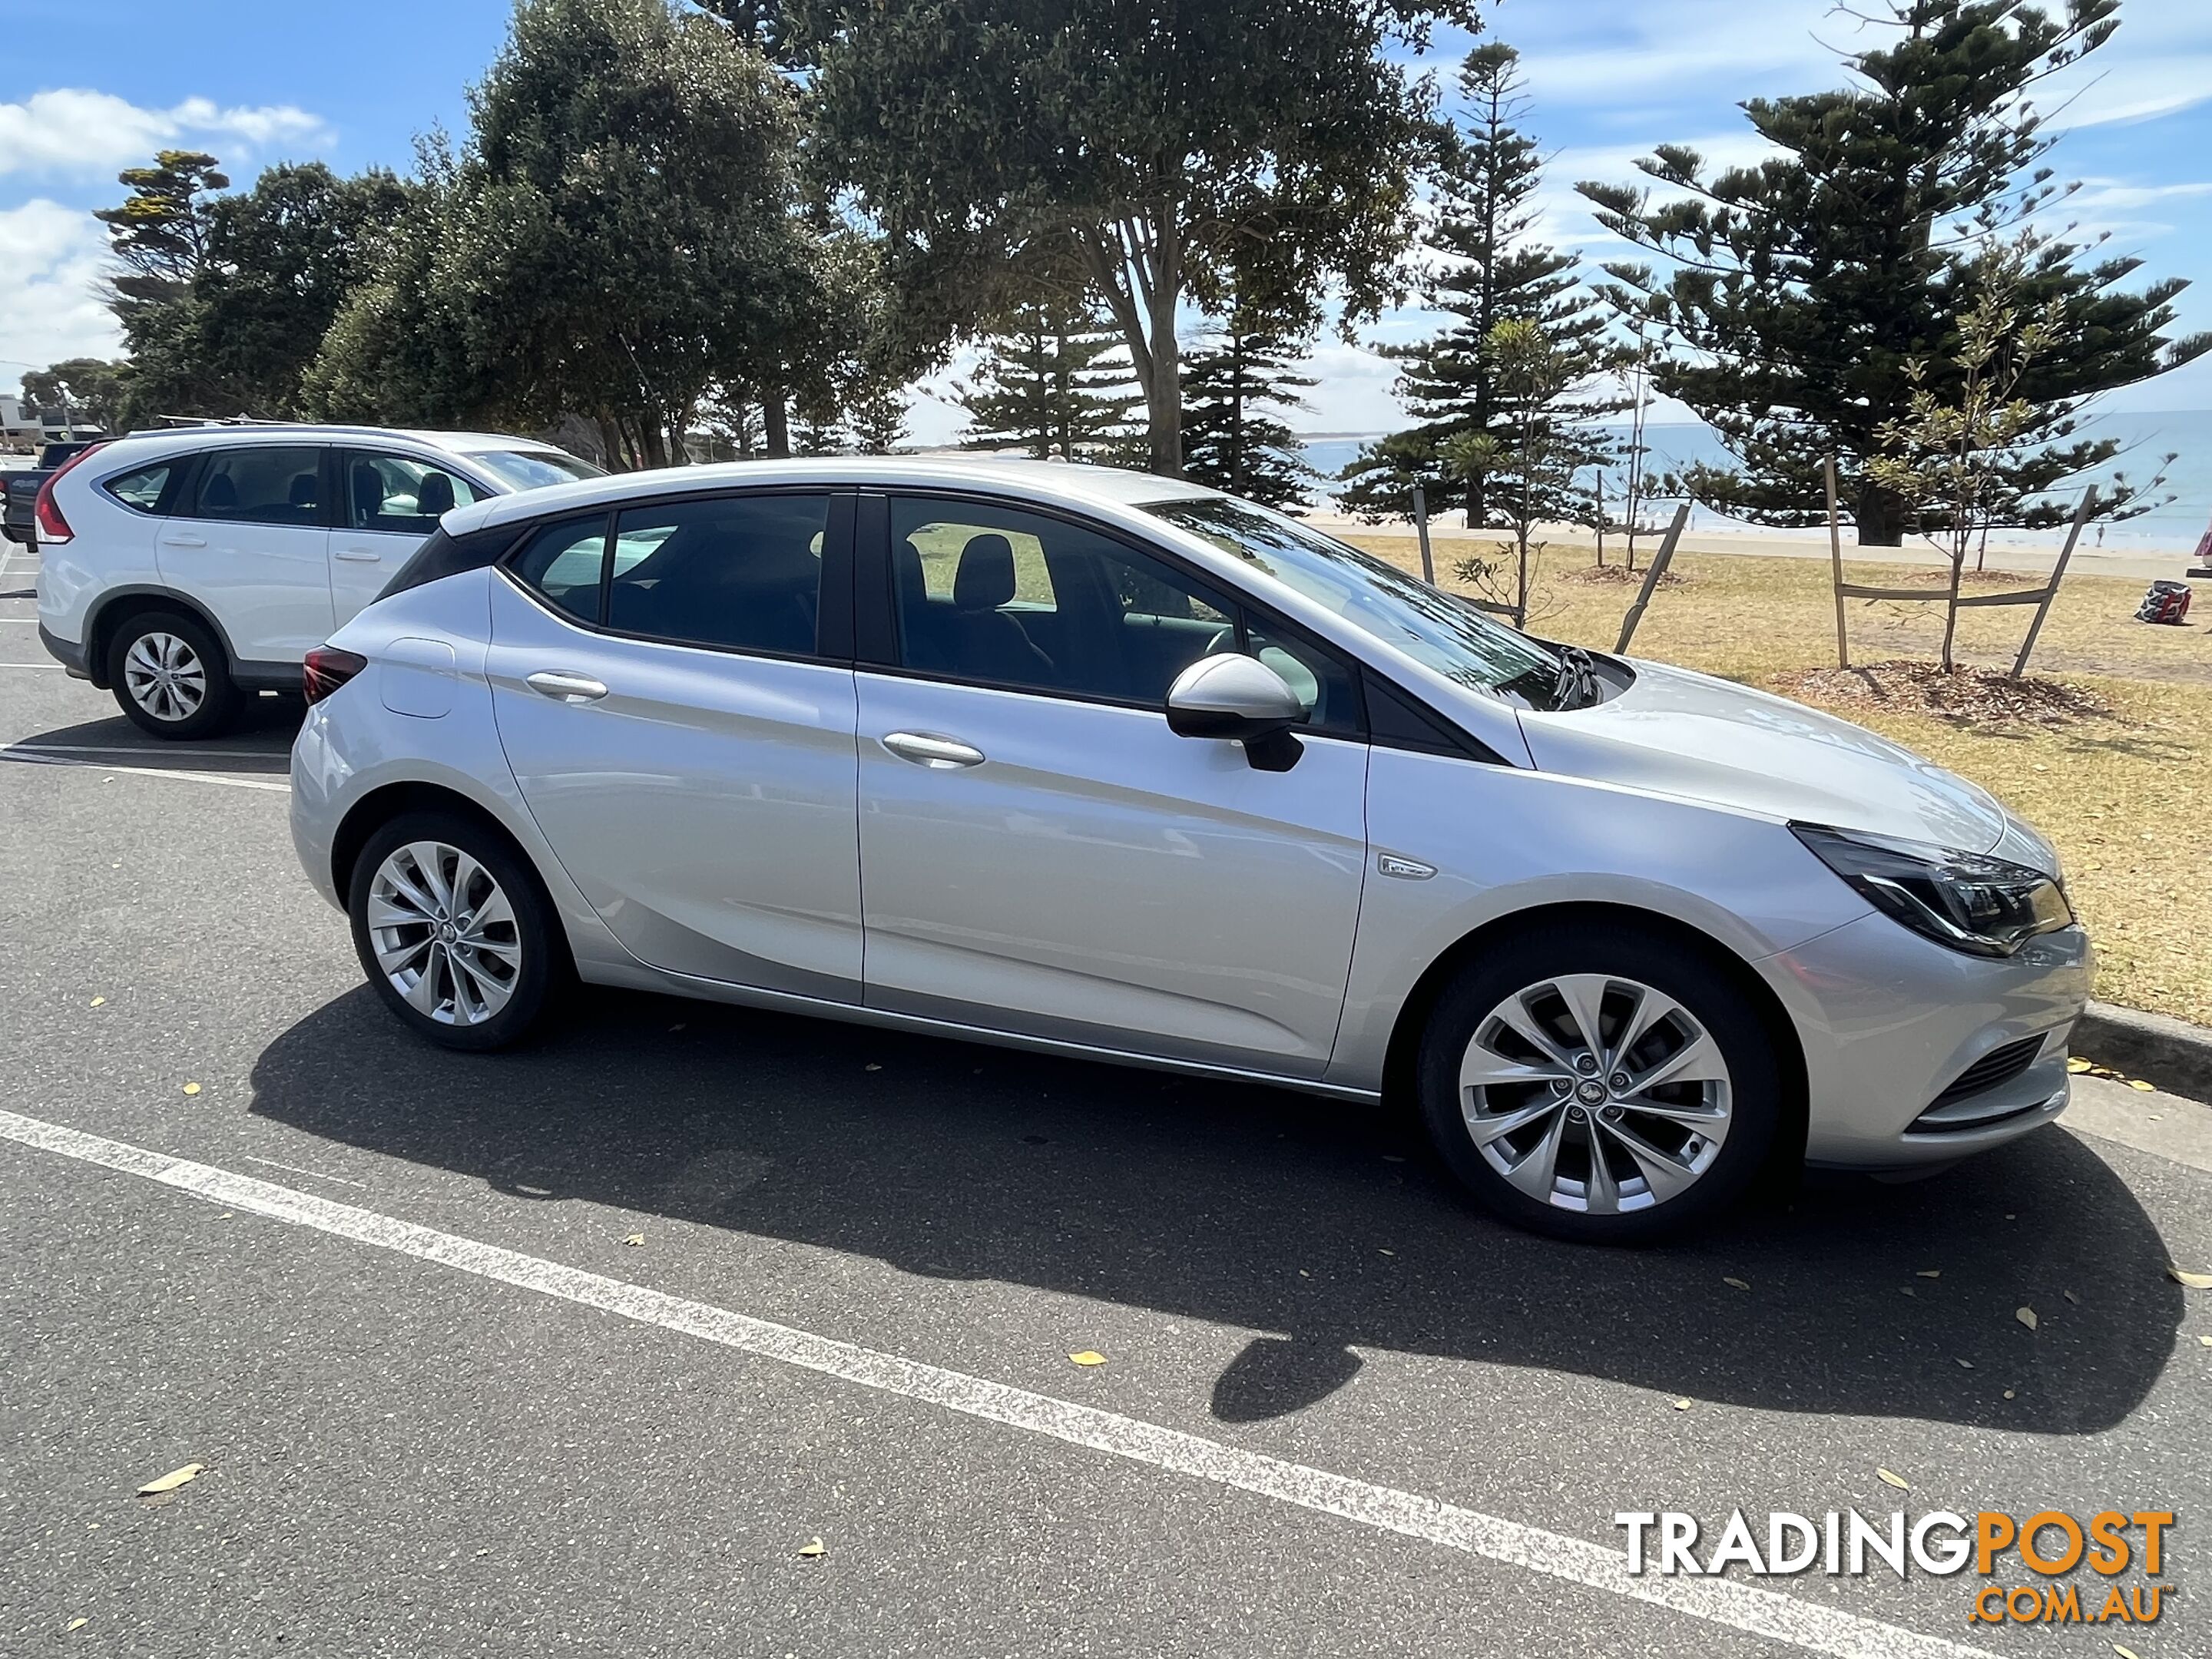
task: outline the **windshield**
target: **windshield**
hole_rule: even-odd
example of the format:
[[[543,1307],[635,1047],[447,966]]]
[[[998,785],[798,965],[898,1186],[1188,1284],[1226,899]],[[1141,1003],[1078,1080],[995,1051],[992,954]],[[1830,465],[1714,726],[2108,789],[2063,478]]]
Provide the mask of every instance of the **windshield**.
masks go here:
[[[550,450],[471,452],[467,457],[516,492],[606,476],[605,470],[563,452]]]
[[[1147,504],[1143,510],[1178,528],[1195,533],[1325,607],[1349,623],[1463,686],[1500,695],[1525,706],[1548,709],[1559,704],[1561,662],[1559,653],[1404,571],[1283,515],[1232,497],[1212,496]]]

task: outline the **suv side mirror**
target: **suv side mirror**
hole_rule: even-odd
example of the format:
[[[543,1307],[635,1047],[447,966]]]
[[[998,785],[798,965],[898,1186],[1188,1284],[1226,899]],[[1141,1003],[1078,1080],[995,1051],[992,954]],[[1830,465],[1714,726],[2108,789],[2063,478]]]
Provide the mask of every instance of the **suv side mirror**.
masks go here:
[[[1267,771],[1288,771],[1297,762],[1304,748],[1291,728],[1306,717],[1306,708],[1283,678],[1273,669],[1254,657],[1225,653],[1201,658],[1178,675],[1168,692],[1164,710],[1170,730],[1181,736],[1243,743],[1252,768]]]

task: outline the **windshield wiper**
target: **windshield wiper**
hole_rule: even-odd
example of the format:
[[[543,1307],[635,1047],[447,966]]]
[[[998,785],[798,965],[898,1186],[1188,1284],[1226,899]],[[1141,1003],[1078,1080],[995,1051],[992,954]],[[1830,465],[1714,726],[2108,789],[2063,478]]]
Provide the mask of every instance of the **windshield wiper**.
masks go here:
[[[1574,646],[1559,647],[1559,665],[1552,695],[1554,709],[1564,711],[1589,706],[1602,700],[1601,685],[1588,649]]]

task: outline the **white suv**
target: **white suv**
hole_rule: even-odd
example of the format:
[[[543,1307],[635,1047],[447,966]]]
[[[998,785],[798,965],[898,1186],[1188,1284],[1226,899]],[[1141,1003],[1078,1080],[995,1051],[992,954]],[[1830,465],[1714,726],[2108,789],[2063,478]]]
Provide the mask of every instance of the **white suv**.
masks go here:
[[[203,737],[220,728],[242,692],[300,688],[302,658],[374,599],[451,508],[495,495],[599,476],[600,469],[546,444],[502,435],[325,426],[257,425],[193,428],[135,434],[95,447],[50,477],[37,499],[38,605],[41,643],[73,673],[112,690],[124,712],[143,730],[169,739]]]

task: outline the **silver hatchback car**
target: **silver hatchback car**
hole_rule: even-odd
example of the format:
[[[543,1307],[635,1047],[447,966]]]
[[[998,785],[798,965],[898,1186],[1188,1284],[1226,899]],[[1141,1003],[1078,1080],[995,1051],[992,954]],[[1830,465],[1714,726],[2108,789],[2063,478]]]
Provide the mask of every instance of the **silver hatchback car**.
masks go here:
[[[307,659],[309,714],[293,752],[293,832],[309,877],[349,916],[368,978],[403,1022],[447,1047],[491,1049],[524,1036],[570,981],[627,986],[1291,1087],[1366,1103],[1391,1092],[1416,1101],[1443,1160],[1483,1202],[1521,1224],[1579,1240],[1638,1241],[1711,1217],[1778,1166],[1927,1171],[2050,1122],[2067,1104],[2066,1036],[2087,996],[2092,961],[2049,844],[1980,790],[1867,731],[1781,699],[1680,670],[1540,642],[1297,520],[1202,488],[1103,468],[1048,463],[843,459],[668,470],[488,499],[455,510],[383,595]]]

